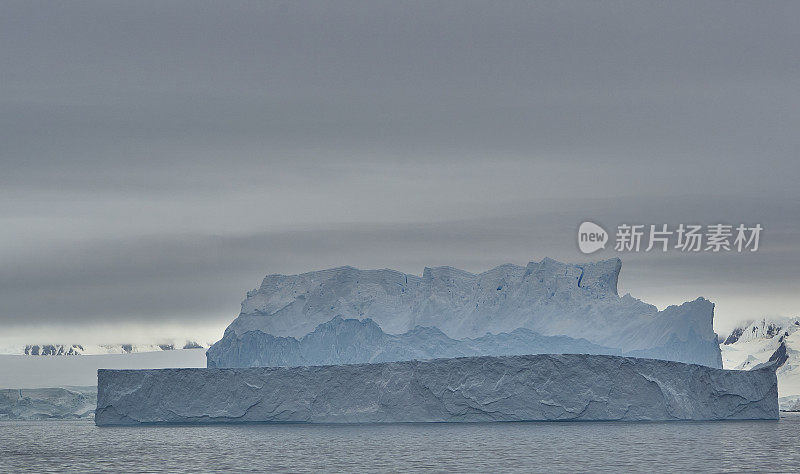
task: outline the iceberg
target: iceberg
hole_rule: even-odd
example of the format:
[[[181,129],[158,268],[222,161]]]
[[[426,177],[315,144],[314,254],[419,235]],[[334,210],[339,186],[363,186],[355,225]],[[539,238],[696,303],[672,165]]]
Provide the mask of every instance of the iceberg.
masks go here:
[[[207,351],[207,367],[212,368],[222,368],[276,366],[331,365],[447,358],[486,355],[520,355],[562,353],[581,353],[621,355],[621,350],[595,345],[584,339],[575,339],[564,336],[544,336],[524,328],[496,335],[488,334],[480,338],[457,340],[450,338],[437,328],[418,327],[400,335],[387,334],[371,319],[344,319],[337,316],[330,321],[320,325],[312,332],[299,339],[274,336],[257,331],[249,331],[237,338],[224,338]]]
[[[749,371],[732,371],[670,361],[599,355],[562,355],[490,356],[345,365],[206,369],[99,370],[95,424],[103,426],[111,425],[219,423],[345,423],[533,421],[540,420],[737,420],[778,418],[777,382],[773,365]]]
[[[84,419],[93,417],[96,405],[96,386],[88,387],[48,388],[22,389],[0,389],[0,420],[33,420],[56,419]]]
[[[258,289],[248,292],[238,317],[229,325],[222,339],[208,350],[208,367],[245,367],[263,365],[339,364],[477,355],[535,354],[550,352],[613,354],[670,360],[722,368],[720,349],[712,326],[714,304],[702,298],[662,310],[627,295],[620,297],[616,288],[622,261],[616,259],[584,264],[566,264],[547,258],[521,266],[508,264],[477,274],[449,267],[425,268],[421,277],[392,270],[365,270],[343,267],[294,275],[267,275]],[[369,328],[349,324],[350,333],[331,338],[329,325],[341,328],[341,320],[368,321]],[[328,346],[310,350],[308,338],[324,340]],[[337,351],[348,340],[366,347]],[[504,345],[510,335],[520,336],[524,332],[511,346]],[[383,344],[391,347],[381,352],[375,348]],[[554,346],[550,337],[564,338]]]

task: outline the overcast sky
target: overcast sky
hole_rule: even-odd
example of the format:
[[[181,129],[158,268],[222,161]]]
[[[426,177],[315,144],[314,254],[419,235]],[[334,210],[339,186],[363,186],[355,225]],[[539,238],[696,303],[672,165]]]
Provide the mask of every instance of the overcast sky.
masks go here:
[[[523,264],[548,256],[572,262],[622,256],[620,289],[661,307],[704,296],[716,303],[717,328],[725,332],[738,320],[774,315],[800,315],[800,190],[800,3],[796,2],[264,2],[101,1],[45,2],[26,0],[0,3],[0,327],[0,341],[45,342],[60,338],[114,342],[165,335],[216,338],[238,312],[243,295],[269,273],[294,273],[347,264],[364,268],[392,268],[421,275],[424,266],[449,265],[477,272],[507,262]],[[586,218],[612,228],[620,223],[759,223],[764,227],[759,252],[742,254],[619,254],[610,249],[585,257],[577,250],[575,229]]]

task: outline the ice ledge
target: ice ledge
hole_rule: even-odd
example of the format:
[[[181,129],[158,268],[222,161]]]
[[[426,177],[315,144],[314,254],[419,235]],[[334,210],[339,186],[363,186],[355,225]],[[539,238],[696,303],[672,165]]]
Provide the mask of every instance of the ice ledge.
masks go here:
[[[569,354],[495,357],[476,357],[367,364],[285,368],[98,370],[98,400],[95,418],[96,425],[109,425],[270,422],[277,423],[481,422],[492,421],[581,420],[681,420],[778,419],[777,382],[773,366],[751,371],[733,371],[668,361],[610,356]]]

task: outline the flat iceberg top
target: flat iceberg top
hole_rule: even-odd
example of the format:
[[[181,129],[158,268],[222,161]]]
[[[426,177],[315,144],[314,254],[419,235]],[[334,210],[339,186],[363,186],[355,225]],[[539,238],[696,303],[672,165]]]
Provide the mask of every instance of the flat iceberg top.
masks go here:
[[[111,370],[98,370],[98,399],[95,420],[98,425],[131,425],[145,423],[240,423],[244,422],[307,423],[454,422],[560,420],[702,420],[778,418],[777,381],[772,366],[750,371],[731,371],[669,361],[610,356],[572,354],[458,358],[366,364],[282,368]]]

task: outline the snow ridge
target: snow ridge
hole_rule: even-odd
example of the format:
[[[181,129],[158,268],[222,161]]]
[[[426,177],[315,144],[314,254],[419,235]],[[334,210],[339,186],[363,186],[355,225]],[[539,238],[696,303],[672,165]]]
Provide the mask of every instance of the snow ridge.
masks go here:
[[[0,354],[35,356],[62,356],[85,355],[120,354],[167,351],[172,350],[208,348],[210,344],[197,342],[193,340],[168,341],[157,344],[52,344],[54,343],[17,345],[0,348]]]
[[[746,323],[735,329],[731,333],[720,346],[722,353],[724,367],[729,369],[746,370],[757,368],[771,362],[775,362],[777,366],[777,372],[779,392],[781,397],[800,396],[800,318],[763,318],[753,322]]]

